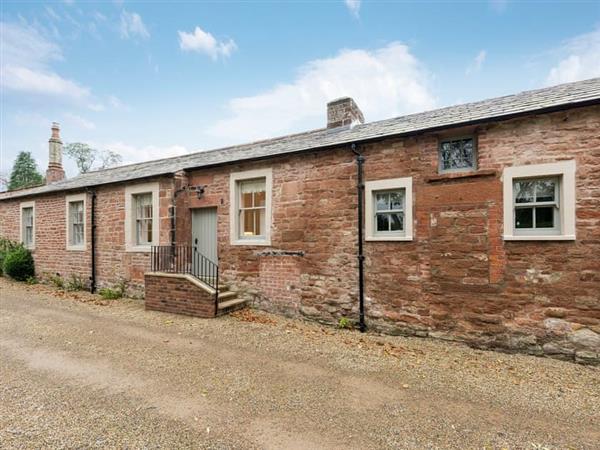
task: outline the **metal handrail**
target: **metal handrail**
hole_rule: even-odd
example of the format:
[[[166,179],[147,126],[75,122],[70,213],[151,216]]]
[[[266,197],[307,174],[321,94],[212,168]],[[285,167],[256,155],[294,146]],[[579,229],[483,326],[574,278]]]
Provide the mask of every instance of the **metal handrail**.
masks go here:
[[[151,246],[151,270],[154,272],[162,272],[184,274],[188,274],[193,276],[215,290],[218,297],[219,277],[218,265],[197,251],[197,247],[193,246],[175,245],[168,245],[164,246]]]

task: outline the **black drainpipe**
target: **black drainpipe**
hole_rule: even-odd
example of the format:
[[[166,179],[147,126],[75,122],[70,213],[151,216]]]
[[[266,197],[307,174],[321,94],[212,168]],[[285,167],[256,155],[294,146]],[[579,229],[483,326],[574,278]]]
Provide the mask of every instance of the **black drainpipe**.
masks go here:
[[[91,193],[91,206],[90,210],[91,218],[91,265],[90,288],[90,292],[95,294],[96,288],[96,216],[95,212],[96,206],[96,192],[92,190]]]
[[[351,145],[352,152],[356,155],[357,171],[358,222],[358,257],[359,279],[359,328],[361,332],[365,332],[366,328],[364,309],[364,265],[363,242],[363,225],[364,221],[363,202],[364,192],[363,169],[365,158],[360,152],[356,150],[356,143]]]

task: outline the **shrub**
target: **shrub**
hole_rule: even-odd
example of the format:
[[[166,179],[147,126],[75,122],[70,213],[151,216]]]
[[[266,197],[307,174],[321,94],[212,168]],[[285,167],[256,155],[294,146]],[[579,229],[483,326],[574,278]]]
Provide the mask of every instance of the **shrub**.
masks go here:
[[[99,290],[99,293],[103,299],[118,299],[123,297],[123,291],[118,288],[103,288]]]
[[[342,317],[341,319],[340,317],[338,324],[338,328],[343,329],[347,329],[352,327],[352,323],[351,322],[348,318],[344,317]]]
[[[4,273],[18,281],[25,281],[29,278],[35,276],[34,261],[30,251],[21,245],[19,245],[7,252],[4,257],[3,268]]]
[[[5,258],[8,253],[20,245],[16,242],[4,238],[0,238],[0,276],[4,275],[3,274],[3,263]]]
[[[48,281],[57,288],[62,289],[63,289],[65,285],[64,280],[59,273],[55,273],[57,274],[49,275],[48,277]]]
[[[34,276],[30,277],[29,277],[25,280],[26,284],[31,285],[39,284],[37,283],[39,282],[38,279]]]
[[[86,288],[86,284],[81,276],[80,276],[76,274],[71,274],[71,276],[69,280],[65,282],[65,289],[68,291],[78,291],[85,290]]]
[[[126,292],[126,284],[125,280],[121,280],[115,285],[111,288],[106,287],[99,290],[99,294],[105,299],[118,299],[124,297]]]

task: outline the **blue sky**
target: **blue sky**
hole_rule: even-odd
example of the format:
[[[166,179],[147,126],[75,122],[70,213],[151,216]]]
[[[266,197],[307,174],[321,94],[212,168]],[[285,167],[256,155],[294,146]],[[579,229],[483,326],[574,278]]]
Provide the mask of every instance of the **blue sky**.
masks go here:
[[[354,97],[369,121],[536,88],[600,75],[600,2],[516,2],[498,0],[462,2],[356,1],[301,1],[161,2],[3,1],[1,23],[1,172],[7,174],[18,151],[27,150],[34,154],[42,171],[47,166],[47,142],[52,121],[60,122],[64,142],[87,142],[100,149],[110,149],[121,153],[127,163],[174,155],[322,127],[325,123],[325,103],[343,95]],[[76,174],[72,163],[65,164],[69,175]]]

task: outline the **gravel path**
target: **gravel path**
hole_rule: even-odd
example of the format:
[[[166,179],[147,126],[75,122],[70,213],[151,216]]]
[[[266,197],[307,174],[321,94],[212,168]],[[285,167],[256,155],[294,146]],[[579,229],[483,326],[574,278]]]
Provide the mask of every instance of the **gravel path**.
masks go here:
[[[355,448],[499,448],[600,448],[600,369],[549,359],[480,351],[452,344],[414,338],[386,337],[332,329],[256,312],[242,312],[232,316],[205,320],[144,311],[142,301],[120,300],[105,302],[88,294],[65,295],[42,286],[22,286],[0,278],[0,448],[262,448],[266,449]]]

